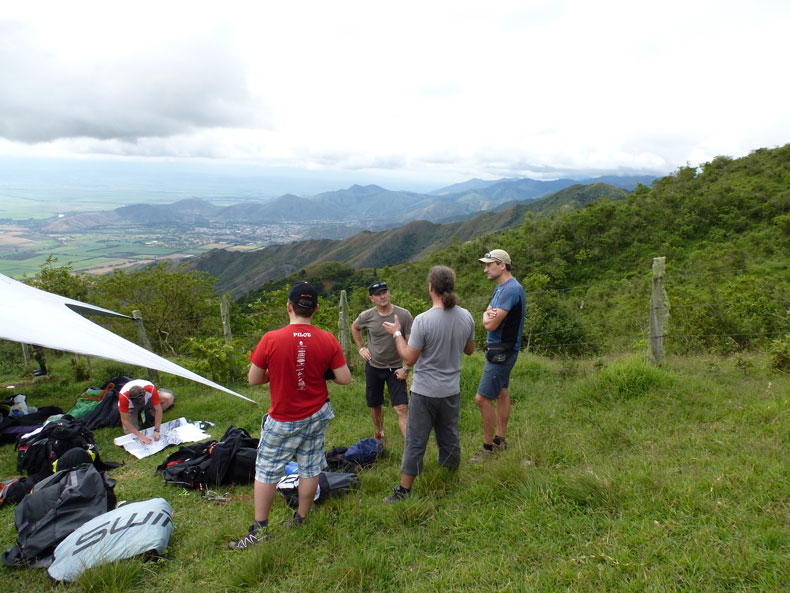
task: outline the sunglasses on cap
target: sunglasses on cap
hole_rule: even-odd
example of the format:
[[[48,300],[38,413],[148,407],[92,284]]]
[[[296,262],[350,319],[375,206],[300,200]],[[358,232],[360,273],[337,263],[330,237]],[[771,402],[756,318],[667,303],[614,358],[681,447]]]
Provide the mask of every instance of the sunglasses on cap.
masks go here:
[[[372,284],[369,288],[369,293],[374,294],[382,290],[388,290],[387,284],[384,282],[378,282],[380,283],[376,283]]]
[[[499,263],[503,263],[503,261],[499,258],[495,256],[494,256],[489,252],[488,252],[484,254],[484,258],[489,259],[493,259],[497,261]]]

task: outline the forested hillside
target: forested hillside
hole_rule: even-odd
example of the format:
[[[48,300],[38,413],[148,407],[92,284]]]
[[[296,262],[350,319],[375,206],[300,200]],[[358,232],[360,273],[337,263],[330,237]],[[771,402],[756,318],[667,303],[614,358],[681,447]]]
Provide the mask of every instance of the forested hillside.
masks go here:
[[[524,204],[512,204],[496,212],[484,212],[470,219],[439,224],[423,220],[414,221],[400,227],[378,232],[365,231],[343,240],[309,240],[270,246],[259,251],[243,253],[217,249],[190,260],[186,264],[188,270],[200,270],[217,278],[217,291],[230,293],[239,298],[266,283],[319,263],[340,262],[356,268],[377,268],[422,259],[435,250],[448,247],[456,242],[464,242],[481,235],[519,226],[528,212],[541,216],[554,211],[575,209],[606,196],[612,199],[622,199],[630,192],[602,182],[589,185],[575,184],[542,199]]]
[[[775,149],[761,149],[742,159],[719,157],[699,168],[685,167],[647,187],[640,186],[624,200],[602,199],[575,211],[557,210],[546,216],[527,215],[519,227],[466,240],[455,240],[450,247],[433,251],[423,259],[359,274],[359,279],[382,278],[392,284],[395,300],[417,307],[427,306],[425,279],[430,265],[447,264],[456,270],[462,304],[475,311],[484,309],[492,288],[476,259],[496,247],[508,250],[514,262],[514,273],[528,291],[528,320],[524,331],[532,349],[575,354],[642,347],[646,336],[652,259],[661,255],[667,258],[667,289],[672,307],[669,348],[683,352],[702,350],[728,352],[766,344],[790,331],[790,273],[787,266],[790,249],[790,145]],[[367,300],[363,285],[352,294],[352,308],[366,306]],[[314,277],[308,267],[301,276]],[[348,290],[348,281],[338,284]]]
[[[605,197],[575,210],[562,206],[543,216],[528,212],[513,220],[522,205],[501,213],[488,213],[471,221],[442,225],[416,222],[388,233],[363,233],[347,241],[309,241],[268,248],[256,262],[221,252],[214,253],[221,278],[236,278],[258,288],[233,304],[231,320],[234,342],[223,344],[215,278],[204,272],[156,267],[95,277],[76,274],[52,261],[32,281],[43,288],[125,313],[140,309],[158,350],[173,353],[193,352],[212,373],[228,373],[229,360],[241,361],[262,332],[284,323],[285,286],[297,279],[307,279],[318,285],[322,298],[317,324],[337,333],[340,290],[346,291],[351,319],[369,304],[366,287],[373,279],[386,279],[393,291],[393,301],[417,313],[428,307],[426,276],[430,265],[445,264],[455,269],[461,303],[477,316],[485,309],[492,287],[477,259],[493,248],[505,248],[513,258],[513,272],[527,290],[527,312],[523,341],[528,349],[545,354],[585,355],[646,350],[653,257],[666,257],[665,286],[671,311],[666,335],[668,353],[711,352],[724,353],[773,348],[790,358],[790,290],[790,145],[771,150],[761,149],[742,159],[717,158],[698,169],[687,166],[647,187],[641,185],[625,199],[613,200]],[[413,260],[388,266],[387,253]],[[580,197],[576,188],[567,188],[567,199]],[[502,220],[512,221],[515,226],[500,232]],[[483,228],[487,230],[481,237],[464,235]],[[430,246],[442,242],[448,246],[437,250]],[[483,327],[478,327],[478,339],[484,340]]]

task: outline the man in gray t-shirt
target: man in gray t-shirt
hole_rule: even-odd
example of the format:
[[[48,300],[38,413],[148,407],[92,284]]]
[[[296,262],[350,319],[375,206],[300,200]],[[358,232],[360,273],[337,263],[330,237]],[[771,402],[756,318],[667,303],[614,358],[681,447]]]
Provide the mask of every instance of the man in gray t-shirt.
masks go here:
[[[405,364],[414,364],[414,372],[408,422],[401,468],[401,479],[393,494],[384,501],[390,503],[410,497],[413,481],[423,468],[423,458],[432,429],[438,446],[438,464],[448,468],[459,466],[461,455],[459,422],[460,408],[460,379],[462,355],[474,352],[474,319],[467,310],[457,306],[458,298],[454,291],[455,275],[449,267],[434,265],[429,274],[429,291],[433,305],[431,309],[417,316],[412,326],[412,332],[408,342],[402,334],[398,316],[393,322],[384,322],[384,328],[390,333]]]
[[[406,382],[409,367],[404,365],[391,336],[383,327],[383,322],[393,322],[396,315],[400,321],[402,333],[408,338],[411,332],[412,316],[408,310],[391,304],[390,293],[386,282],[375,282],[369,286],[369,297],[374,307],[362,312],[352,324],[352,336],[358,348],[360,356],[366,361],[365,369],[366,381],[366,400],[374,426],[374,437],[379,440],[383,440],[383,415],[384,387],[386,382],[392,407],[396,411],[400,432],[405,438],[408,415],[408,396]],[[368,342],[367,348],[363,341],[363,330],[367,330]]]

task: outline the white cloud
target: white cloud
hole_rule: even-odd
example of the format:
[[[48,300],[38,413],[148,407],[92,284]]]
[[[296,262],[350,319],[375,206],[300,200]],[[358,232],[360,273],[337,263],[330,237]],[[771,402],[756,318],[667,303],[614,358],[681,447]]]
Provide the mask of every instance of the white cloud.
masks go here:
[[[266,166],[450,173],[461,179],[473,176],[557,175],[573,171],[670,171],[687,162],[697,164],[720,154],[739,156],[757,148],[790,142],[790,118],[784,105],[790,86],[784,73],[785,41],[790,15],[786,2],[758,1],[750,3],[694,0],[653,3],[613,0],[603,1],[402,2],[388,5],[357,0],[338,4],[313,1],[295,3],[223,2],[136,2],[119,15],[117,5],[100,2],[24,4],[0,9],[0,77],[15,82],[0,86],[0,148],[5,152],[85,153],[158,157],[201,157],[259,162]]]

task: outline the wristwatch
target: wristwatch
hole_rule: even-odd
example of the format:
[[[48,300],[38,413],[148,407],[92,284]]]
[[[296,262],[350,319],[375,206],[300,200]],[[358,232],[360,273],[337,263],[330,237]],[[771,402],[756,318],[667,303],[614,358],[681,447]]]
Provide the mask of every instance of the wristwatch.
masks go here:
[[[399,337],[397,336],[402,336],[402,332],[400,330],[396,330],[398,331],[394,332],[393,337],[394,338]]]

